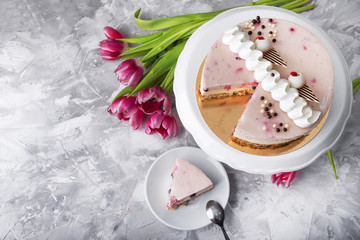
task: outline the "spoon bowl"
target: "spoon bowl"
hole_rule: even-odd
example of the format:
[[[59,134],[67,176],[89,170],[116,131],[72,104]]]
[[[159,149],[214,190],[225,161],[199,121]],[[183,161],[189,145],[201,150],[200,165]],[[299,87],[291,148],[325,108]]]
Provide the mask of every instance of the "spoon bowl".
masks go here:
[[[224,209],[217,201],[211,200],[207,202],[206,207],[206,213],[210,220],[214,223],[220,226],[226,240],[229,240],[229,238],[225,230],[223,225],[225,217],[224,210]]]

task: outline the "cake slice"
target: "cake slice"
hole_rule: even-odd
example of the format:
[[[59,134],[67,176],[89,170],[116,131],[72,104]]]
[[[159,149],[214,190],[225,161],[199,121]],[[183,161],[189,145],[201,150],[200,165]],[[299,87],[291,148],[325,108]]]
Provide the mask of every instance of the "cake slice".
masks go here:
[[[284,146],[297,139],[309,133],[312,128],[302,128],[297,126],[292,119],[289,118],[287,114],[280,109],[279,102],[272,99],[271,94],[263,89],[260,83],[248,103],[237,124],[231,137],[232,141],[242,146],[245,146],[257,149],[271,148],[273,149]]]
[[[181,159],[177,159],[172,173],[171,174],[172,178],[170,186],[167,205],[168,209],[176,209],[180,204],[185,205],[188,200],[191,200],[200,195],[212,189],[213,188],[213,184],[209,178],[197,167],[185,160]]]

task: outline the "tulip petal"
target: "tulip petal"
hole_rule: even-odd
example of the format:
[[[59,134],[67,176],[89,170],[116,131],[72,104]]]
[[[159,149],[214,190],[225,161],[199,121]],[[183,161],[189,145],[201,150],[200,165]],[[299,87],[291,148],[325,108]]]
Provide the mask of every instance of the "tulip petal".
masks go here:
[[[106,56],[102,56],[100,57],[104,60],[111,61],[120,59],[122,57],[114,57]]]
[[[102,56],[111,57],[115,58],[115,57],[119,58],[119,53],[117,52],[113,52],[102,49],[99,50]]]
[[[120,105],[119,110],[120,113],[121,111],[124,115],[124,117],[128,118],[137,111],[138,108],[137,107],[135,103],[135,101],[136,97],[132,96],[124,98]]]
[[[120,97],[117,99],[115,99],[115,101],[111,103],[107,110],[110,114],[114,116],[118,112],[121,101],[126,97]]]
[[[177,125],[175,119],[171,116],[167,116],[164,120],[162,124],[165,129],[167,129],[168,134],[169,136],[172,135],[175,137],[177,134]]]
[[[104,40],[100,42],[100,48],[109,51],[116,52],[120,52],[120,53],[124,50],[125,46],[125,43],[123,42],[111,40]]]
[[[136,103],[139,104],[139,108],[145,112],[147,114],[151,114],[155,112],[168,115],[171,111],[171,102],[165,91],[160,87],[156,86],[149,89],[142,90],[138,95]]]
[[[126,60],[119,64],[119,65],[114,72],[117,72],[122,71],[126,69],[134,67],[136,65],[136,61],[133,59],[130,59]]]
[[[135,87],[140,81],[143,75],[143,68],[141,67],[137,67],[137,69],[135,71],[131,76],[129,80],[129,81],[128,85],[132,87]]]
[[[277,181],[278,177],[276,174],[273,174],[271,177],[272,183],[275,183]]]
[[[149,100],[153,97],[153,93],[148,89],[143,89],[145,90],[140,91],[137,98],[137,103],[140,104],[141,104]]]
[[[153,134],[155,131],[149,126],[151,125],[149,119],[146,123],[145,128],[145,133],[149,135]]]
[[[170,98],[166,95],[165,97],[162,106],[163,104],[163,113],[167,115],[170,114],[171,110],[171,103]]]
[[[290,184],[294,178],[296,173],[295,171],[293,172],[291,172],[286,182],[285,188],[286,187],[287,189],[290,185]]]
[[[167,130],[164,128],[162,127],[158,129],[157,132],[162,136],[163,140],[167,139],[170,135],[169,135]]]
[[[165,115],[160,114],[156,113],[150,118],[151,120],[151,124],[150,126],[154,129],[160,128],[163,121],[165,117]]]
[[[128,68],[123,71],[116,73],[117,78],[122,84],[127,85],[128,85],[129,81],[136,70],[137,69],[132,68]]]
[[[141,125],[144,119],[145,114],[141,111],[138,109],[131,117],[129,122],[133,129],[138,129]]]
[[[115,39],[119,39],[124,38],[124,35],[122,33],[115,29],[111,27],[107,26],[104,29],[104,33],[107,38]]]
[[[160,104],[161,103],[157,102],[148,101],[140,105],[139,106],[139,107],[144,113],[149,115],[154,113],[159,109],[160,105]]]

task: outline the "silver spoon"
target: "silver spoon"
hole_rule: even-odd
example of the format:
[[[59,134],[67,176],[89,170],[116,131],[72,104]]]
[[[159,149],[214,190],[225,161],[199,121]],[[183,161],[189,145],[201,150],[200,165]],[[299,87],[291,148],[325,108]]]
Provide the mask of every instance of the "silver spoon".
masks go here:
[[[217,202],[213,200],[211,200],[207,202],[206,207],[206,212],[209,219],[214,223],[220,226],[226,240],[230,240],[224,228],[223,224],[225,215],[224,214],[224,210],[222,206]]]

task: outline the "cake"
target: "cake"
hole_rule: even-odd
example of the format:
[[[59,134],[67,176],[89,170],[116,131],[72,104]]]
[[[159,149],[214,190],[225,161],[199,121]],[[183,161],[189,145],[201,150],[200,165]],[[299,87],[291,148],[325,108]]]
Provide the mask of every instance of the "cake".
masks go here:
[[[211,48],[206,58],[203,69],[200,86],[200,94],[204,101],[220,98],[227,98],[236,95],[250,95],[250,99],[234,130],[230,139],[237,144],[254,148],[276,148],[284,146],[297,139],[308,134],[321,120],[329,109],[332,97],[334,82],[334,74],[332,61],[326,49],[319,40],[309,31],[295,23],[280,19],[261,19],[259,16],[251,21],[241,23],[224,32]],[[313,97],[303,97],[309,95]]]
[[[176,209],[180,205],[186,205],[187,201],[191,200],[213,188],[213,184],[211,180],[197,167],[185,160],[178,158],[176,161],[174,168],[171,174],[172,179],[171,180],[170,188],[168,192],[168,200],[167,205],[168,209]]]

